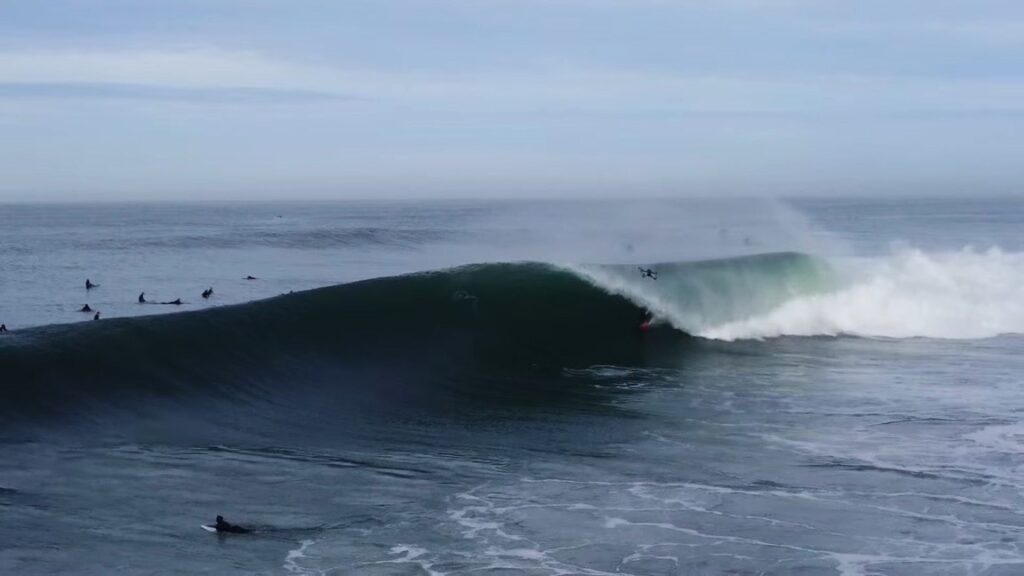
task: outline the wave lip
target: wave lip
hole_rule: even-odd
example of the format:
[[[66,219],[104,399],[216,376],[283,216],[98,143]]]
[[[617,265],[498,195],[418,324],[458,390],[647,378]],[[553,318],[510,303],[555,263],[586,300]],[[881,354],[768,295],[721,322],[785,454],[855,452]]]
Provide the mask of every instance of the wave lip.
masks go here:
[[[795,297],[764,313],[718,324],[695,332],[696,336],[726,341],[794,336],[835,336],[844,335],[885,338],[984,339],[1009,334],[1024,334],[1024,254],[1004,252],[996,248],[980,251],[967,248],[958,252],[930,254],[914,249],[901,250],[888,257],[847,263],[845,278],[835,290]]]
[[[783,252],[731,258],[679,263],[664,263],[651,266],[659,273],[656,281],[642,279],[636,266],[572,266],[573,270],[604,291],[622,296],[654,313],[657,321],[691,335],[703,335],[718,326],[761,315],[797,298],[826,293],[835,289],[837,285],[832,267],[822,259],[802,253]]]

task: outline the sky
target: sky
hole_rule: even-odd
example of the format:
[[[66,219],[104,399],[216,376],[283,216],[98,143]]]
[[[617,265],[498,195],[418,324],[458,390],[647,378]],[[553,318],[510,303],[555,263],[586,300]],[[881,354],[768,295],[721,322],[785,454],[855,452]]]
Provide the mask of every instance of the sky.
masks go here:
[[[1024,5],[1018,0],[445,0],[0,0],[0,201],[637,196],[995,195],[1020,193],[1024,164]]]

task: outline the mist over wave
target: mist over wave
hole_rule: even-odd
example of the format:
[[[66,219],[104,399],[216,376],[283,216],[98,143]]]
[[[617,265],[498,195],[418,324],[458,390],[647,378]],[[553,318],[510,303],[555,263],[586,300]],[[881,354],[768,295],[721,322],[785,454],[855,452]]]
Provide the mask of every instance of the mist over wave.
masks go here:
[[[1024,253],[1011,253],[994,248],[983,251],[967,248],[954,252],[929,253],[916,249],[901,249],[890,256],[833,263],[841,280],[838,288],[830,291],[796,296],[767,312],[694,331],[693,335],[720,340],[756,339],[784,336],[850,335],[867,337],[908,338],[979,339],[1014,333],[1024,333]]]

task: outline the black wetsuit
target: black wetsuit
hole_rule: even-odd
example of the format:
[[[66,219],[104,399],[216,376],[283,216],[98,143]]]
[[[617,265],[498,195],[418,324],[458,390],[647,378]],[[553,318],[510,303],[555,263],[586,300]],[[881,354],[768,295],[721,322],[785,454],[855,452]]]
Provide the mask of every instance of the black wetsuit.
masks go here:
[[[218,518],[214,526],[217,532],[234,533],[247,533],[251,532],[250,530],[245,528],[228,523],[221,518]]]

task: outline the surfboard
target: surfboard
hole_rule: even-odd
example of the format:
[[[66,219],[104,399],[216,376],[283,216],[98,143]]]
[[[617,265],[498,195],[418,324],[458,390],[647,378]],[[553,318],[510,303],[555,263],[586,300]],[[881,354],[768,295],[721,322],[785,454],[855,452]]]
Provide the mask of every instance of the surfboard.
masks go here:
[[[211,532],[216,533],[217,531],[215,527],[216,526],[208,525],[201,525],[201,528],[209,532]]]

